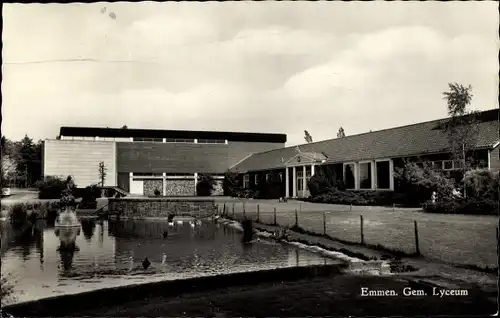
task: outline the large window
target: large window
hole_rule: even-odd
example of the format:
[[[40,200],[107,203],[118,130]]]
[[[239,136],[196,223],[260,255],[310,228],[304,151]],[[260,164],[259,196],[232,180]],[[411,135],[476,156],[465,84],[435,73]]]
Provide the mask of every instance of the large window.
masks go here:
[[[260,175],[256,174],[254,176],[254,184],[257,185],[258,185],[259,180],[259,176]]]
[[[365,163],[361,163],[360,162],[359,167],[360,189],[371,189],[372,178],[371,175],[371,165],[370,161]]]
[[[388,161],[379,161],[381,162],[376,162],[376,180],[377,188],[380,189],[390,189],[390,162]]]
[[[169,143],[194,143],[194,139],[190,139],[176,138],[166,138],[166,142]]]
[[[215,139],[198,139],[198,143],[211,144],[225,144],[225,140],[219,139],[221,140]]]
[[[249,187],[250,180],[250,176],[247,174],[245,174],[243,180],[243,187],[246,189],[250,188]]]
[[[355,174],[354,176],[355,169],[355,165],[353,164],[345,164],[344,167],[344,184],[347,190],[348,189],[355,189]]]
[[[163,142],[163,138],[146,138],[138,137],[134,137],[133,140],[135,142]]]

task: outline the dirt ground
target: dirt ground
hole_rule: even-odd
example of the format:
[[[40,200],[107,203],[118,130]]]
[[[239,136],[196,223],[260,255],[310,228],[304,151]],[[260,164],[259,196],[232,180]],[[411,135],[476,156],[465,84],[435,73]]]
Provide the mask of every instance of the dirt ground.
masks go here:
[[[173,317],[204,317],[211,316],[224,317],[247,316],[259,317],[298,316],[349,316],[438,315],[491,314],[496,312],[496,305],[491,299],[496,299],[496,295],[488,295],[477,290],[468,289],[466,296],[432,296],[433,292],[432,287],[422,287],[401,279],[371,276],[340,275],[326,278],[321,278],[276,284],[265,283],[255,286],[231,287],[208,292],[179,295],[174,298],[159,297],[141,300],[139,294],[137,301],[124,304],[71,312],[71,316],[150,317],[166,316]],[[364,287],[378,291],[393,290],[399,296],[361,296]],[[426,292],[427,296],[403,296],[403,290],[406,287]]]

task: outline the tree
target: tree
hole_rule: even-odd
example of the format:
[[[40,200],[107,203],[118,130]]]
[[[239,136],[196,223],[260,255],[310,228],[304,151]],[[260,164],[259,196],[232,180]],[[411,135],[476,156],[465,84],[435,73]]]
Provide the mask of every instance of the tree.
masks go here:
[[[447,108],[450,118],[445,125],[445,130],[448,136],[448,140],[452,155],[452,159],[460,163],[462,175],[465,176],[466,172],[471,168],[473,160],[472,151],[475,147],[478,130],[477,120],[475,116],[477,112],[466,109],[470,104],[473,96],[472,91],[472,85],[466,86],[456,83],[449,83],[449,92],[443,92],[444,98],[447,102]],[[466,195],[465,184],[464,185],[464,196]]]
[[[17,161],[17,170],[22,181],[24,181],[24,186],[28,187],[34,184],[41,176],[41,150],[42,144],[40,140],[36,145],[32,139],[26,135],[16,146],[18,147],[18,158],[12,158]]]
[[[99,178],[101,186],[104,186],[107,174],[107,169],[103,161],[101,163],[100,161],[98,168]]]
[[[309,143],[313,142],[312,136],[311,136],[307,130],[304,130],[305,135],[304,138],[307,143]]]
[[[126,125],[124,125],[120,128],[123,129],[128,129],[128,126]]]
[[[337,138],[341,138],[345,137],[345,133],[343,128],[341,127],[340,127],[337,134]]]
[[[214,191],[215,181],[211,175],[207,174],[200,174],[198,178],[198,183],[197,181],[196,188],[197,196],[211,196],[212,192]]]
[[[232,196],[236,196],[236,194],[240,191],[241,191],[237,173],[227,170],[224,176],[223,185],[224,196],[225,195]]]

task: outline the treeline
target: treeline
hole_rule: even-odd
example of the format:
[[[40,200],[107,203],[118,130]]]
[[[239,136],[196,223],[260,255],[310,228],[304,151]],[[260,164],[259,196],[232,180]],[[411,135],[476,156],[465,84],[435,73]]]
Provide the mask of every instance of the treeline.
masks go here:
[[[33,187],[37,181],[42,178],[42,141],[34,142],[33,139],[25,135],[25,137],[18,141],[11,140],[4,136],[1,137],[1,183],[2,187],[19,187],[26,188]]]

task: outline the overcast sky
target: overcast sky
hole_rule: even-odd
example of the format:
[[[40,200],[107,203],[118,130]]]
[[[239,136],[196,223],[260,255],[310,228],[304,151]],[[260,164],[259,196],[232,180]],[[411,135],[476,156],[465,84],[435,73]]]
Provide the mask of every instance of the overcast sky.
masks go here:
[[[3,4],[3,31],[2,134],[17,140],[27,134],[35,139],[55,138],[61,126],[120,127],[125,124],[130,128],[238,131],[287,133],[290,146],[304,141],[304,129],[308,130],[315,141],[334,138],[341,125],[348,135],[446,117],[446,104],[441,95],[449,82],[472,84],[474,93],[472,108],[482,110],[498,108],[498,5],[494,2],[288,2],[170,3],[18,4]]]

